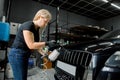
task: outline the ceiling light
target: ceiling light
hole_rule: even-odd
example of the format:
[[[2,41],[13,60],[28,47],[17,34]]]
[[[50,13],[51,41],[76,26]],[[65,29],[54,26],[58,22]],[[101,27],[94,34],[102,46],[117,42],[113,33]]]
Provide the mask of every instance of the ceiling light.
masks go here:
[[[110,4],[118,9],[120,9],[120,6],[115,5],[117,4],[112,3],[107,0],[101,0],[106,3],[110,3]]]
[[[111,3],[111,5],[119,9],[120,9],[120,6],[118,6],[113,3]]]
[[[101,0],[107,3],[110,1],[107,0]]]

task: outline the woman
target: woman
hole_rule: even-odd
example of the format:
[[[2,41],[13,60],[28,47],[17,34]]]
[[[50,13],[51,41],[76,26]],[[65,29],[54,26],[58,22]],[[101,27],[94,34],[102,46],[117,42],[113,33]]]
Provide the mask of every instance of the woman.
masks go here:
[[[39,42],[39,29],[41,28],[45,28],[50,20],[51,20],[51,14],[48,10],[44,9],[42,9],[38,11],[35,16],[33,20],[34,21],[28,21],[23,23],[20,27],[16,35],[15,39],[13,43],[10,51],[8,56],[9,62],[11,65],[13,71],[14,79],[15,80],[27,80],[27,75],[28,63],[28,59],[30,55],[32,50],[36,49],[43,55],[45,54],[41,53],[41,48],[45,46],[46,45],[48,45],[48,43],[44,42]]]

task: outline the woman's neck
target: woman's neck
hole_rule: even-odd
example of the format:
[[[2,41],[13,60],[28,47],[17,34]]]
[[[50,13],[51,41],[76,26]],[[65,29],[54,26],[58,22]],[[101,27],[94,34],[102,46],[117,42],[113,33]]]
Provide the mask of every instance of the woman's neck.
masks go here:
[[[40,28],[37,24],[37,23],[38,22],[34,21],[33,20],[34,26],[36,30]]]

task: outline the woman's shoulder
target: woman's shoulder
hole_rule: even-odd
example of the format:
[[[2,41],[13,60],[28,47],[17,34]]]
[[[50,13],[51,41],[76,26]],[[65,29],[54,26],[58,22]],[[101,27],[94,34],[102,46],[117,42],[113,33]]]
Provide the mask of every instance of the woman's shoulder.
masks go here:
[[[25,22],[21,25],[21,29],[31,29],[33,25],[34,25],[32,21],[27,21]]]

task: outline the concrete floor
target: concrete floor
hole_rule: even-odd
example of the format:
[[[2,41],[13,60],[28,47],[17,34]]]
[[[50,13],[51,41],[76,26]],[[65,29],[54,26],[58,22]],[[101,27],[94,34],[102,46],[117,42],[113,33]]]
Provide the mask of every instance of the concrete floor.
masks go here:
[[[54,68],[45,70],[41,69],[37,67],[33,68],[32,68],[28,70],[28,80],[56,80],[54,79],[54,75],[55,71]],[[7,76],[9,78],[5,80],[14,80],[13,77],[12,72],[10,69],[8,73],[7,71]],[[89,71],[89,73],[87,77],[87,80],[92,80],[92,73],[91,75],[92,71]],[[3,73],[0,73],[0,80],[3,80]]]
[[[34,68],[28,71],[28,80],[55,80],[54,77],[55,70],[53,68],[51,69],[44,70],[37,67],[35,68]]]
[[[28,70],[28,76],[27,80],[55,80],[54,77],[55,70],[54,69],[50,69],[44,70],[37,67],[33,68]],[[7,79],[5,80],[14,80],[13,77],[12,71],[10,70],[8,71],[7,71],[6,75]],[[4,78],[4,74],[2,73],[4,72],[0,73],[0,80],[3,80]]]
[[[28,80],[55,80],[54,77],[55,70],[53,68],[51,69],[44,70],[40,69],[37,67],[35,68],[34,68],[30,70],[29,70],[28,74],[29,72],[28,76]],[[92,71],[90,69],[87,76],[87,80],[92,80]]]

